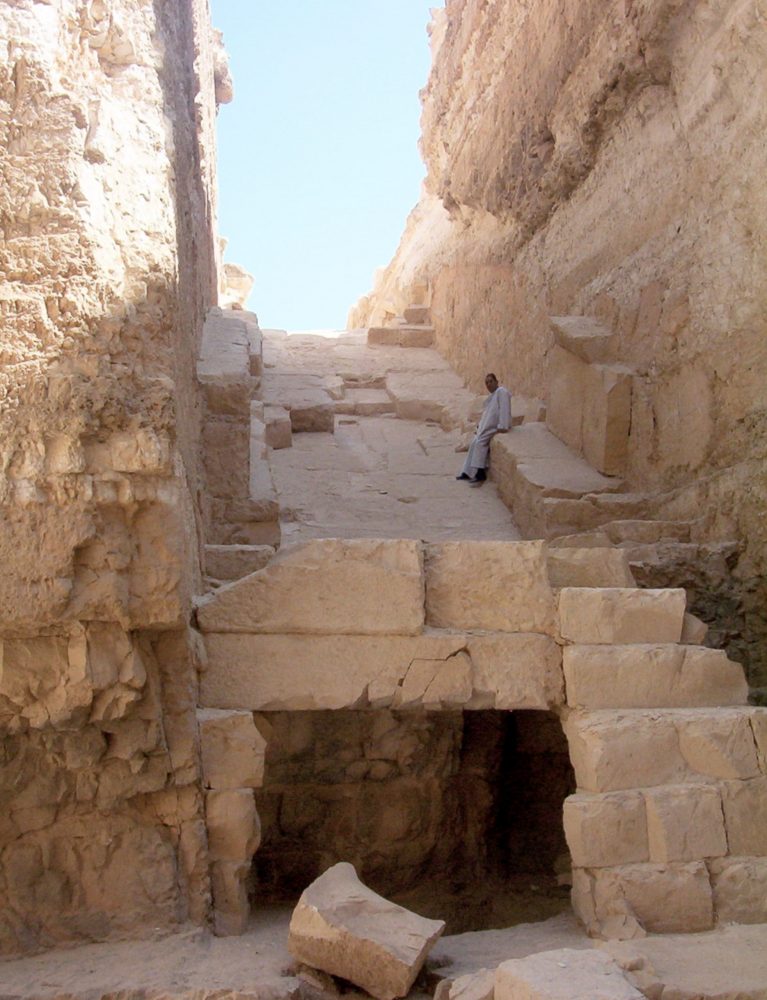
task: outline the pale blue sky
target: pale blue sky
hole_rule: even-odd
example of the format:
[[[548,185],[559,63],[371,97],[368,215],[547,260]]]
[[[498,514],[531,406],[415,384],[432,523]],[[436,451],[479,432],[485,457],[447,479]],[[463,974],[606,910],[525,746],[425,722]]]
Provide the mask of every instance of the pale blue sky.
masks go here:
[[[235,86],[235,100],[219,110],[218,131],[219,230],[229,241],[225,259],[245,266],[257,280],[248,304],[265,328],[343,328],[348,307],[371,287],[374,268],[388,263],[397,246],[408,212],[417,202],[424,170],[417,148],[420,111],[418,92],[426,83],[430,60],[427,32],[430,7],[443,6],[438,0],[212,0],[212,24],[223,31]]]

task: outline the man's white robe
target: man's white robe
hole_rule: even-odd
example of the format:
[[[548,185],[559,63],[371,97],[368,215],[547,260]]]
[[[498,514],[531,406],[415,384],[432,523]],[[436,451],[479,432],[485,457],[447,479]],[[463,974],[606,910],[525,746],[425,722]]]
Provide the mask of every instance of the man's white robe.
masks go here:
[[[509,392],[504,386],[499,386],[486,400],[475,437],[470,447],[462,472],[471,478],[475,477],[478,470],[486,468],[488,464],[489,446],[492,438],[499,430],[508,430],[511,424],[511,397]]]

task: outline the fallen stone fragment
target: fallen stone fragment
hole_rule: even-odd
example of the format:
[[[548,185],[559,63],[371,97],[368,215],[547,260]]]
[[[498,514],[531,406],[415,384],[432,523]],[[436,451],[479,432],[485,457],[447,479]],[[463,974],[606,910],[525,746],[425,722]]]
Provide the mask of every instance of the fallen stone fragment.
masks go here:
[[[292,915],[288,943],[291,954],[299,961],[350,981],[380,1000],[389,1000],[406,996],[420,971],[429,950],[444,930],[444,922],[423,918],[379,896],[360,882],[353,865],[342,862],[331,867],[304,891]]]
[[[482,968],[476,972],[460,976],[453,980],[445,979],[439,982],[434,994],[434,1000],[493,1000],[494,994],[495,969]]]
[[[559,949],[501,963],[496,972],[494,1000],[641,1000],[642,996],[629,982],[616,962],[603,952],[571,949]]]

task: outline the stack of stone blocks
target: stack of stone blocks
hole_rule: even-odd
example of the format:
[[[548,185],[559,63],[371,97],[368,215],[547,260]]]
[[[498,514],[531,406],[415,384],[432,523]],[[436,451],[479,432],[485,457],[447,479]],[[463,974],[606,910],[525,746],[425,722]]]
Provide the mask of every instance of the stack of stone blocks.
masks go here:
[[[620,937],[648,931],[694,931],[711,927],[718,921],[764,921],[767,880],[767,709],[749,708],[743,671],[722,652],[699,645],[701,624],[685,613],[685,592],[636,588],[624,552],[618,549],[549,548],[545,542],[450,542],[427,544],[414,540],[329,540],[283,549],[266,568],[223,587],[203,600],[196,613],[208,654],[199,697],[204,710],[241,713],[354,708],[551,710],[559,715],[568,741],[578,791],[564,802],[564,824],[573,864],[573,906],[592,933]]]

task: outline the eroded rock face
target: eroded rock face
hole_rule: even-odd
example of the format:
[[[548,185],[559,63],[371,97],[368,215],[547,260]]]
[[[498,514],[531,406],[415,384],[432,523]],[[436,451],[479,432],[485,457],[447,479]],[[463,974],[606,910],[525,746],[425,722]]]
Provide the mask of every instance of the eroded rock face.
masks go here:
[[[615,0],[564,5],[555,0],[525,6],[510,0],[454,0],[435,13],[431,28],[433,67],[423,97],[421,147],[428,170],[424,196],[410,215],[396,256],[349,316],[354,326],[383,325],[412,301],[428,303],[438,347],[477,390],[490,370],[515,392],[546,398],[554,426],[597,467],[626,476],[629,488],[662,492],[667,508],[658,515],[699,521],[699,540],[739,539],[742,550],[716,585],[727,596],[707,618],[725,635],[735,659],[749,654],[751,684],[767,684],[764,616],[767,489],[759,472],[764,454],[763,388],[767,374],[762,306],[767,278],[762,253],[767,216],[756,135],[765,130],[765,27],[752,5],[696,0],[681,13],[677,0],[627,6]],[[583,337],[572,336],[572,317],[590,318],[610,336],[610,359],[601,351],[562,367],[563,347],[583,351]],[[588,383],[605,398],[581,428],[576,397]],[[605,417],[622,433],[589,440]]]
[[[216,285],[213,134],[215,64],[206,3],[155,4],[21,0],[2,9],[0,41],[8,56],[0,69],[3,217],[0,353],[0,633],[0,953],[33,950],[67,940],[92,940],[206,916],[208,887],[195,719],[196,641],[186,626],[197,569],[194,500],[201,479],[193,366],[205,308],[213,302]]]

